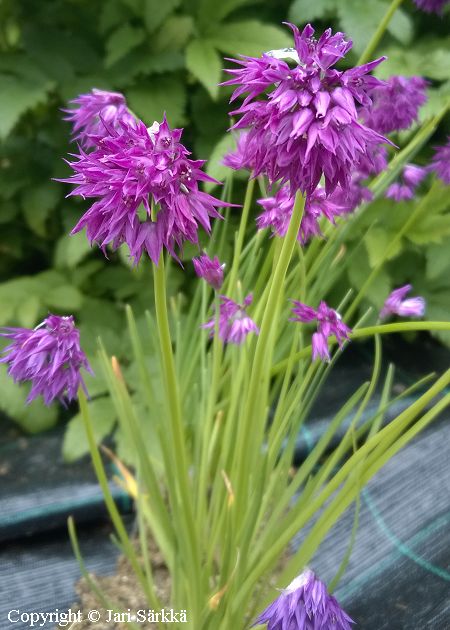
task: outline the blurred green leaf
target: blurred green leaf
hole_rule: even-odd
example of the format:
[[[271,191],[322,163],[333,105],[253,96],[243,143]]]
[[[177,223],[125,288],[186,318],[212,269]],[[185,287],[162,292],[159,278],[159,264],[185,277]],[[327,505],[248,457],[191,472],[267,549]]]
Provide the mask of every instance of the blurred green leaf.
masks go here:
[[[22,196],[22,207],[25,219],[30,228],[37,234],[42,237],[46,237],[45,223],[50,213],[56,206],[60,198],[60,187],[56,184],[52,182],[42,184],[25,190]]]
[[[442,244],[434,244],[429,246],[426,251],[426,278],[429,280],[436,280],[440,275],[444,274],[448,277],[450,277],[450,260],[448,243]]]
[[[182,0],[166,0],[162,3],[161,0],[144,0],[144,21],[147,29],[150,33],[154,32],[175,9],[181,4]]]
[[[236,148],[236,144],[235,139],[232,133],[227,133],[216,145],[213,150],[207,163],[206,172],[212,177],[220,181],[223,181],[229,172],[229,168],[222,164],[222,161],[225,155]],[[210,191],[217,185],[209,182],[205,184],[205,190]]]
[[[63,285],[52,289],[47,293],[44,299],[47,305],[52,308],[55,308],[62,311],[67,311],[67,314],[71,314],[72,311],[76,311],[80,309],[82,304],[82,295],[76,287],[69,285]]]
[[[9,76],[4,74],[0,74],[0,139],[7,136],[24,113],[33,108],[47,99],[47,94],[54,84],[49,80],[42,82],[36,82],[15,76]]]
[[[374,227],[368,231],[364,238],[364,242],[368,253],[370,267],[373,268],[384,259],[386,252],[388,246],[394,237],[396,233],[391,233],[380,227]],[[401,243],[400,241],[392,251],[388,259],[393,258],[399,254],[401,250]]]
[[[178,51],[183,49],[195,31],[195,24],[192,17],[187,15],[174,15],[169,17],[153,36],[153,46],[156,53],[165,52],[171,52]]]
[[[233,22],[219,25],[207,35],[213,44],[220,50],[228,54],[237,55],[259,56],[264,52],[274,49],[286,47],[292,45],[292,37],[288,30],[269,24],[265,24],[256,20],[248,20],[240,22]]]
[[[208,91],[213,99],[217,98],[219,88],[218,84],[220,80],[222,64],[221,59],[215,47],[208,40],[193,40],[188,45],[186,51],[186,64],[187,68],[204,86]]]
[[[294,0],[289,9],[289,20],[299,25],[303,25],[318,18],[322,18],[329,13],[335,13],[338,4],[338,0]]]
[[[145,37],[145,33],[143,29],[134,27],[127,23],[121,26],[110,35],[106,43],[106,52],[105,65],[107,68],[112,66],[116,62],[126,55],[130,51],[144,41]]]
[[[73,462],[89,452],[89,448],[82,419],[81,414],[77,414],[69,421],[64,435],[63,446],[63,455],[66,462]],[[95,438],[98,444],[112,431],[116,420],[116,414],[112,403],[109,397],[107,398],[102,398],[89,402],[89,406]]]
[[[83,231],[72,235],[69,234],[62,236],[57,243],[55,253],[55,266],[58,268],[62,268],[66,267],[73,268],[77,266],[86,256],[92,249]]]
[[[183,83],[174,78],[156,78],[146,84],[142,83],[137,87],[131,88],[127,91],[127,95],[130,106],[149,126],[155,121],[161,121],[165,111],[170,125],[175,126],[183,123],[186,95]]]

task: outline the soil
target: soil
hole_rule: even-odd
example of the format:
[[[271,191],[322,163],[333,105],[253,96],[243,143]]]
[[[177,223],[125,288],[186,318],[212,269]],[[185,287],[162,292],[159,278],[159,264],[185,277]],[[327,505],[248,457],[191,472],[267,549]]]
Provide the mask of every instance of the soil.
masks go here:
[[[125,612],[129,610],[131,615],[137,610],[149,610],[149,604],[135,575],[126,558],[120,555],[117,564],[116,572],[113,576],[99,577],[94,575],[90,576],[98,587],[105,598],[116,608]],[[79,598],[78,602],[72,605],[70,609],[73,613],[82,612],[82,621],[74,624],[74,630],[85,630],[89,629],[102,630],[130,630],[130,624],[125,620],[121,622],[107,621],[109,614],[84,577],[76,584],[75,589]],[[170,576],[161,556],[154,544],[150,541],[150,557],[152,561],[153,581],[157,596],[163,605],[169,601],[170,593]],[[155,623],[145,623],[139,622],[138,627],[143,630],[157,630],[159,626]],[[93,610],[100,612],[99,621],[94,623],[88,620],[88,613]],[[62,624],[56,628],[62,628]]]

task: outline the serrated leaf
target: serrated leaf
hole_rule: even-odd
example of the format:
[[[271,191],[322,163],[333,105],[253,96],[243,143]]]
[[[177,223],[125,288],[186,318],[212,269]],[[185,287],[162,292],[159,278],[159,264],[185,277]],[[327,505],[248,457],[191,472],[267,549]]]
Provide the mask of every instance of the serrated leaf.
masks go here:
[[[8,135],[24,113],[29,110],[46,101],[48,93],[54,84],[49,80],[42,82],[36,82],[19,77],[0,74],[0,139],[4,138]]]
[[[106,42],[106,52],[105,65],[107,68],[111,66],[144,41],[145,37],[145,33],[143,29],[134,27],[127,23],[121,26],[110,35]]]
[[[52,308],[55,308],[61,311],[66,311],[69,313],[76,311],[81,308],[82,302],[82,295],[76,287],[69,285],[63,285],[52,289],[44,296],[45,301],[48,306]]]
[[[297,24],[305,24],[309,22],[323,17],[329,13],[334,13],[336,10],[337,0],[294,0],[290,7],[288,17],[289,15],[289,20]]]
[[[392,75],[399,75],[410,76],[417,75],[440,81],[448,81],[448,68],[450,65],[450,58],[449,39],[436,39],[422,44],[418,44],[412,48],[402,49],[395,47],[385,49],[383,52],[387,57],[386,61],[378,66],[375,72],[376,76],[385,79]]]
[[[195,24],[191,16],[183,15],[175,15],[169,17],[153,36],[153,45],[155,52],[160,53],[167,51],[172,52],[182,50],[186,45],[191,36],[195,30]]]
[[[219,88],[218,84],[221,76],[221,59],[215,47],[208,40],[194,40],[188,44],[186,51],[186,64],[187,68],[204,86],[208,91],[213,99],[217,98]]]
[[[183,83],[175,79],[169,78],[158,78],[146,83],[142,83],[137,87],[130,88],[127,92],[127,98],[131,108],[135,112],[149,125],[155,121],[161,121],[165,111],[170,125],[175,126],[184,122],[184,111],[186,98],[185,89]]]
[[[56,246],[55,255],[55,266],[58,268],[63,268],[67,267],[72,268],[76,267],[92,249],[83,231],[72,235],[65,235],[60,238]]]
[[[84,455],[89,451],[89,447],[81,414],[78,414],[69,421],[64,435],[63,446],[63,454],[65,461],[72,462],[78,459]],[[112,430],[116,421],[116,413],[110,398],[100,398],[89,403],[89,407],[95,439],[98,445]]]
[[[42,302],[37,296],[33,295],[26,299],[21,303],[17,309],[16,313],[19,324],[23,327],[30,328],[34,326],[37,320],[40,311],[42,307]]]
[[[164,0],[164,3],[159,0],[144,0],[144,22],[147,29],[150,33],[154,32],[175,9],[180,5],[182,0]]]
[[[288,30],[280,28],[276,26],[262,23],[257,20],[248,20],[240,22],[234,22],[226,24],[218,25],[208,37],[213,44],[220,50],[228,54],[237,55],[259,56],[262,53],[270,50],[282,48],[292,45],[292,38]]]
[[[22,207],[25,219],[29,227],[37,234],[42,237],[46,236],[45,222],[50,213],[56,206],[60,198],[60,190],[58,186],[53,183],[45,183],[41,185],[26,189],[22,196]]]
[[[222,162],[225,155],[236,148],[236,142],[234,137],[231,133],[227,133],[215,146],[207,163],[206,170],[207,174],[220,181],[224,180],[229,170]],[[216,186],[215,184],[208,182],[205,185],[205,190],[210,191]]]
[[[443,239],[450,234],[450,216],[427,216],[422,221],[415,223],[413,227],[407,232],[407,238],[417,245],[422,245],[430,243],[442,243]]]

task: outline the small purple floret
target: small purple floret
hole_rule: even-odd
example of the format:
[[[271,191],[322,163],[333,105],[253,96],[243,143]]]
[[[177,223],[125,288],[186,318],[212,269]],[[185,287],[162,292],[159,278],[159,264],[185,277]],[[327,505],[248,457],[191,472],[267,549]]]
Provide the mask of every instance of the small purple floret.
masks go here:
[[[369,93],[374,104],[362,110],[362,117],[366,125],[377,132],[384,134],[409,128],[418,118],[419,108],[427,101],[426,88],[428,84],[426,80],[418,76],[409,77],[399,76],[391,76],[385,84],[377,86]]]
[[[265,53],[261,58],[244,57],[233,61],[241,67],[226,70],[233,77],[223,84],[236,86],[232,100],[245,95],[242,105],[230,114],[241,117],[233,128],[246,132],[237,150],[227,162],[230,166],[251,168],[255,176],[265,173],[271,182],[290,183],[292,196],[298,190],[311,194],[324,177],[327,196],[339,185],[344,189],[348,186],[352,173],[360,162],[377,146],[388,141],[376,131],[367,127],[358,119],[360,106],[369,108],[372,102],[369,93],[384,83],[369,74],[384,58],[344,71],[335,70],[331,67],[346,55],[352,45],[340,32],[333,34],[330,28],[318,39],[314,38],[314,28],[308,24],[301,33],[295,25],[289,25],[294,33],[295,49]]]
[[[224,272],[225,264],[221,264],[217,256],[212,259],[209,258],[207,254],[204,253],[198,257],[192,260],[197,276],[204,279],[217,291],[221,288],[224,278]]]
[[[253,298],[250,293],[244,300],[243,305],[238,304],[226,296],[220,296],[220,300],[218,324],[218,330],[219,338],[225,343],[233,343],[239,345],[244,342],[248,334],[252,333],[259,334],[259,328],[249,316],[246,311],[246,307],[252,303]],[[210,331],[210,336],[213,337],[216,324],[216,316],[201,326]]]
[[[32,386],[27,399],[28,404],[41,394],[45,403],[48,406],[57,397],[64,405],[77,397],[77,393],[80,386],[86,391],[83,379],[80,372],[81,368],[92,374],[92,370],[85,355],[80,346],[80,337],[72,316],[62,317],[50,314],[36,329],[14,328],[4,328],[0,330],[0,336],[10,339],[12,343],[3,350],[3,355],[0,362],[8,364],[8,374],[18,383],[31,381]]]
[[[407,294],[412,290],[412,285],[408,284],[395,290],[393,290],[386,300],[380,314],[380,318],[383,319],[391,315],[398,315],[404,317],[420,317],[424,315],[426,303],[423,297],[416,297],[405,299]]]
[[[449,3],[449,0],[414,0],[417,7],[423,11],[429,13],[436,13],[442,15],[444,7]]]
[[[261,613],[253,626],[267,624],[267,630],[351,630],[351,624],[355,623],[345,612],[334,597],[328,593],[325,583],[318,579],[312,570],[307,569],[297,577],[291,583],[287,588],[282,590],[280,596]]]
[[[409,200],[413,198],[417,187],[427,175],[427,170],[428,169],[411,164],[407,164],[404,169],[399,182],[395,182],[389,186],[386,192],[386,197],[391,198],[397,201]]]
[[[319,223],[320,219],[324,217],[334,225],[336,217],[346,212],[346,208],[334,202],[334,194],[327,199],[324,189],[319,187],[311,194],[307,196],[303,215],[298,236],[300,243],[305,244],[312,236],[322,236]],[[285,236],[288,229],[293,210],[295,198],[291,194],[289,185],[284,185],[277,192],[274,197],[259,199],[258,203],[265,209],[257,218],[258,229],[270,228],[279,236]]]
[[[156,265],[164,247],[178,260],[175,250],[182,247],[185,240],[198,245],[198,230],[200,224],[209,234],[211,227],[210,218],[222,218],[216,208],[228,204],[201,190],[199,185],[203,182],[217,182],[202,171],[204,160],[191,160],[189,151],[180,143],[182,129],[170,129],[165,118],[161,124],[155,122],[149,129],[142,121],[137,121],[131,126],[121,120],[120,129],[108,128],[110,135],[103,138],[95,149],[88,153],[81,150],[76,161],[68,163],[75,173],[72,177],[60,181],[75,184],[75,190],[69,195],[78,195],[85,199],[95,199],[94,203],[82,217],[71,233],[76,233],[85,228],[89,242],[98,244],[104,252],[109,243],[115,251],[123,242],[128,245],[132,259],[137,264],[145,251]]]
[[[430,164],[429,169],[435,172],[436,174],[445,184],[450,185],[450,136],[448,136],[446,144],[436,148],[436,152]]]
[[[122,121],[130,125],[134,125],[135,119],[128,109],[125,98],[123,94],[101,90],[95,88],[89,93],[80,95],[69,103],[76,107],[62,110],[67,114],[64,120],[71,122],[73,140],[77,141],[84,149],[96,147],[100,139],[108,135],[108,127],[117,129]]]
[[[335,310],[331,308],[322,300],[317,310],[298,301],[292,300],[294,306],[292,310],[293,316],[290,321],[306,323],[308,322],[317,321],[317,332],[312,335],[312,360],[319,358],[324,361],[330,361],[330,354],[328,344],[328,338],[334,335],[341,349],[344,341],[349,339],[349,335],[352,330],[343,322],[339,313]]]

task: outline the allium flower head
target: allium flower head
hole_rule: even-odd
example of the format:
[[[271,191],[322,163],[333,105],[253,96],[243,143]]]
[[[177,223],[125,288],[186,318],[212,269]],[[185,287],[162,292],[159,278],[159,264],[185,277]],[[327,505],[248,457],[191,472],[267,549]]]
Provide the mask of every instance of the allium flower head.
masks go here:
[[[94,88],[90,93],[80,95],[69,103],[76,107],[62,110],[68,115],[64,118],[73,124],[73,139],[86,149],[95,147],[98,141],[109,134],[108,127],[116,128],[120,127],[120,120],[132,125],[136,121],[128,109],[125,98],[122,94],[113,92],[105,91]]]
[[[324,188],[317,188],[313,193],[307,196],[303,215],[298,236],[299,241],[304,245],[312,236],[322,236],[319,222],[322,217],[335,224],[335,218],[344,212],[344,208],[333,202],[332,198],[327,198]],[[289,185],[284,185],[277,192],[274,197],[259,199],[258,203],[265,209],[257,218],[258,229],[271,228],[279,236],[285,236],[288,229],[293,210],[295,198],[291,193]]]
[[[356,165],[368,152],[368,146],[388,142],[382,135],[358,122],[357,106],[369,107],[371,103],[369,92],[383,83],[369,74],[384,58],[342,72],[331,67],[351,49],[352,42],[345,40],[343,33],[332,34],[331,29],[326,30],[319,39],[314,39],[314,29],[308,24],[301,33],[296,26],[290,25],[294,33],[295,49],[265,53],[261,58],[244,57],[240,60],[232,60],[241,67],[226,71],[233,76],[223,85],[236,85],[232,100],[246,94],[243,104],[230,115],[241,117],[233,128],[249,131],[240,150],[241,163],[252,166],[255,175],[267,174],[271,182],[290,183],[292,195],[298,190],[311,194],[324,175],[327,194],[331,193],[338,184],[345,188]]]
[[[317,310],[310,307],[298,301],[292,300],[294,306],[292,310],[293,316],[290,320],[304,323],[308,322],[317,321],[317,332],[312,335],[312,357],[313,361],[317,358],[326,361],[330,361],[330,354],[328,344],[328,337],[335,336],[340,347],[342,347],[343,342],[348,339],[351,329],[344,324],[339,313],[335,310],[331,308],[322,300]]]
[[[408,200],[413,198],[417,187],[427,174],[427,169],[411,164],[407,164],[403,171],[399,182],[396,182],[389,186],[386,192],[386,197],[391,198],[397,201]]]
[[[161,124],[155,123],[149,129],[140,121],[131,126],[121,120],[119,129],[110,129],[110,135],[104,138],[92,152],[86,153],[81,149],[76,162],[68,162],[75,174],[68,179],[60,180],[77,185],[71,194],[96,200],[71,232],[75,233],[85,228],[90,243],[96,242],[104,252],[108,243],[116,250],[123,242],[128,245],[131,256],[137,264],[145,251],[156,265],[164,246],[176,259],[175,247],[181,248],[186,240],[198,245],[198,232],[199,224],[210,233],[210,218],[221,218],[216,206],[229,205],[200,190],[199,182],[216,182],[202,171],[204,161],[189,159],[190,152],[180,143],[182,129],[171,130],[165,118]]]
[[[85,387],[80,371],[82,367],[92,375],[91,368],[85,355],[80,346],[79,332],[75,326],[73,316],[63,317],[50,314],[36,329],[16,328],[5,328],[0,331],[0,336],[10,339],[13,342],[4,349],[0,362],[8,364],[8,372],[17,383],[31,381],[32,386],[26,402],[30,402],[41,394],[47,406],[57,397],[63,404],[76,398],[79,386]]]
[[[197,276],[204,279],[217,291],[221,288],[224,278],[224,272],[225,264],[221,264],[217,256],[212,259],[209,258],[207,254],[204,253],[200,256],[192,260]]]
[[[393,290],[386,300],[380,314],[380,318],[383,319],[394,314],[405,317],[420,317],[424,315],[426,304],[424,298],[420,297],[414,297],[405,299],[407,294],[412,290],[412,285],[408,284],[395,290]]]
[[[450,136],[448,136],[446,144],[436,148],[436,152],[430,164],[430,170],[433,170],[436,174],[445,184],[450,185]]]
[[[312,570],[307,569],[293,580],[286,589],[282,590],[280,596],[264,610],[253,625],[267,624],[267,630],[351,630],[352,620],[340,606],[336,599],[328,593],[325,583],[318,579]]]
[[[393,76],[383,85],[376,86],[370,93],[374,104],[362,110],[362,117],[366,125],[372,129],[381,133],[388,133],[409,128],[413,122],[417,120],[419,109],[427,100],[426,89],[428,84],[426,80],[418,76],[409,77],[399,76]]]
[[[220,301],[218,321],[218,333],[221,340],[226,343],[242,344],[249,333],[259,334],[259,329],[246,312],[246,307],[252,303],[253,298],[250,293],[244,300],[243,305],[238,304],[226,296],[220,296]],[[201,327],[210,330],[210,337],[214,336],[214,332],[216,324],[216,316]]]
[[[414,0],[417,7],[423,11],[429,13],[436,13],[442,15],[444,7],[449,3],[449,0]]]

